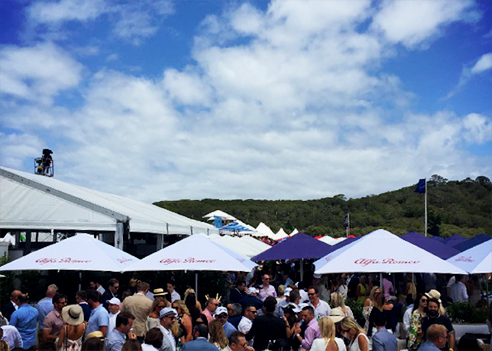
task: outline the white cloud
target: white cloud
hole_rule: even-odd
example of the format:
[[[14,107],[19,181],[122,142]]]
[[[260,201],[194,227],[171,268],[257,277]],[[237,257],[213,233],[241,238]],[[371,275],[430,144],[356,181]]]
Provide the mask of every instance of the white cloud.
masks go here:
[[[93,0],[89,1],[79,0],[62,0],[58,2],[46,1],[34,2],[28,9],[29,16],[40,23],[57,23],[76,20],[77,21],[84,21],[93,20],[102,14],[108,12],[110,6],[103,0]]]
[[[465,66],[462,70],[459,82],[448,94],[444,99],[449,99],[459,92],[468,82],[471,79],[475,76],[481,74],[486,71],[492,68],[492,53],[486,53],[479,58],[473,65],[469,64],[465,65]]]
[[[463,120],[463,127],[465,131],[464,137],[468,142],[473,143],[480,144],[492,140],[492,123],[490,119],[482,115],[474,113],[470,113]]]
[[[444,26],[453,22],[465,19],[470,20],[476,15],[468,10],[473,6],[473,2],[467,1],[426,1],[422,0],[404,1],[387,0],[382,3],[381,9],[374,17],[372,25],[374,30],[381,31],[386,39],[391,43],[400,43],[407,47],[411,48],[423,43],[441,33]]]
[[[35,2],[26,10],[29,18],[28,31],[34,32],[42,25],[47,26],[48,33],[42,34],[41,37],[48,37],[52,39],[65,40],[69,38],[66,34],[64,24],[71,21],[86,22],[95,20],[104,15],[108,16],[112,27],[112,33],[117,37],[138,45],[142,39],[150,37],[156,33],[163,18],[175,12],[172,2],[164,0],[148,0],[116,2],[104,0],[62,0],[58,2],[45,1]]]
[[[478,61],[476,63],[471,69],[471,73],[473,74],[477,74],[490,69],[492,68],[492,53],[488,53],[483,55],[482,55]]]
[[[44,104],[50,104],[55,96],[61,91],[76,87],[80,82],[83,66],[75,60],[67,53],[53,44],[49,43],[44,43],[29,47],[24,47],[8,46],[4,47],[0,53],[0,60],[2,63],[0,67],[0,78],[2,82],[0,89],[1,93],[33,101],[37,101]]]
[[[32,146],[37,150],[47,140],[53,140],[58,177],[75,183],[148,201],[167,199],[216,197],[225,199],[236,198],[305,199],[331,196],[341,193],[354,197],[391,190],[413,183],[424,176],[437,173],[452,179],[469,176],[471,171],[490,175],[491,166],[466,153],[466,146],[486,143],[490,138],[490,118],[476,113],[459,116],[449,111],[415,114],[409,108],[415,94],[404,90],[404,84],[399,77],[381,70],[382,63],[394,46],[371,29],[364,30],[374,12],[369,2],[323,1],[308,2],[275,1],[263,12],[247,4],[229,10],[222,16],[208,16],[196,38],[193,53],[194,62],[183,69],[166,68],[159,80],[108,70],[95,72],[80,90],[84,100],[79,108],[65,108],[34,103],[26,107],[10,106],[2,116],[2,126],[42,139]],[[444,9],[427,29],[420,31],[414,28],[396,36],[389,24],[384,28],[399,42],[411,47],[426,41],[459,17],[461,12]],[[7,86],[19,96],[30,96],[36,91],[17,73]],[[23,157],[26,151],[21,148],[9,164]],[[10,145],[21,145],[21,138],[12,138]]]
[[[2,165],[10,168],[19,169],[23,169],[23,162],[26,158],[30,158],[32,163],[34,168],[34,158],[40,156],[40,153],[46,144],[39,138],[35,135],[26,133],[16,134],[5,134],[0,132],[0,158],[2,161]]]

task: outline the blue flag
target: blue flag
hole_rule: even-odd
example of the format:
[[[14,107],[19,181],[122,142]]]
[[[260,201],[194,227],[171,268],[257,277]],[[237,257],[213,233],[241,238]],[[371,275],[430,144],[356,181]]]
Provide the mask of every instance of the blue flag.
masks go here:
[[[346,214],[343,221],[343,228],[346,229],[348,228],[349,224],[349,214]]]
[[[415,189],[415,192],[418,193],[425,193],[426,191],[426,179],[420,179]]]

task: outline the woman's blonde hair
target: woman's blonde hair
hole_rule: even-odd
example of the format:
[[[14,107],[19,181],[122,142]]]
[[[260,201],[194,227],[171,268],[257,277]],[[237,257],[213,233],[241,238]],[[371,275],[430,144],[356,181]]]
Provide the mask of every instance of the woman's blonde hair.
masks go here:
[[[345,317],[341,320],[340,324],[342,331],[347,331],[350,329],[354,329],[358,332],[355,334],[365,333],[364,329],[356,322],[356,320],[350,317]]]
[[[184,302],[183,300],[175,300],[173,303],[173,304],[176,303],[183,314],[190,315],[189,309],[188,308]]]
[[[225,348],[228,344],[228,342],[222,323],[218,320],[213,320],[209,325],[209,329],[210,337],[209,341],[212,343],[217,343],[221,349]]]
[[[334,340],[336,332],[334,323],[332,319],[326,316],[321,318],[318,322],[319,328],[321,335],[324,339],[328,341],[330,340]]]
[[[330,297],[331,297],[331,301],[334,308],[340,307],[344,313],[345,313],[347,309],[344,302],[344,297],[342,293],[338,292],[333,292]]]

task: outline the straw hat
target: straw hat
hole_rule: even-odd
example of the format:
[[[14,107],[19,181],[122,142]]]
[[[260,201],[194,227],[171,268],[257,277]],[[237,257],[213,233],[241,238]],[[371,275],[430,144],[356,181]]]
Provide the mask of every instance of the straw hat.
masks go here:
[[[341,308],[332,308],[329,317],[335,323],[336,323],[340,322],[345,316]]]
[[[104,339],[104,336],[101,331],[97,330],[92,332],[87,335],[86,339],[95,338]]]
[[[63,321],[70,325],[77,325],[81,324],[84,320],[84,316],[82,308],[77,304],[72,304],[74,305],[69,305],[64,307],[62,310],[62,317]]]
[[[431,291],[425,293],[425,295],[429,298],[437,299],[441,305],[441,296],[440,292],[434,289],[429,290]]]
[[[168,294],[168,292],[165,292],[162,288],[158,288],[153,290],[153,295],[154,297],[159,296],[164,296]]]

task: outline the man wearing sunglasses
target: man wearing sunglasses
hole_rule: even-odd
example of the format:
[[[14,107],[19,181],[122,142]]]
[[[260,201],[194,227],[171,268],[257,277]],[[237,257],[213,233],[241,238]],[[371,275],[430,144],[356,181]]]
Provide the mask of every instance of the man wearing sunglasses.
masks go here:
[[[166,307],[160,311],[160,323],[159,327],[163,335],[163,342],[160,351],[176,351],[176,342],[171,330],[173,325],[176,321],[178,315],[176,310],[170,307]]]
[[[119,288],[119,282],[117,279],[113,278],[108,281],[108,289],[105,290],[100,299],[100,303],[103,304],[104,308],[108,309],[108,305],[107,301],[111,300],[112,298],[117,297],[117,295]]]
[[[244,311],[244,315],[239,323],[238,328],[239,331],[245,333],[249,332],[251,328],[253,321],[256,317],[257,315],[257,311],[255,306],[248,305],[250,306],[246,306],[246,308]]]

